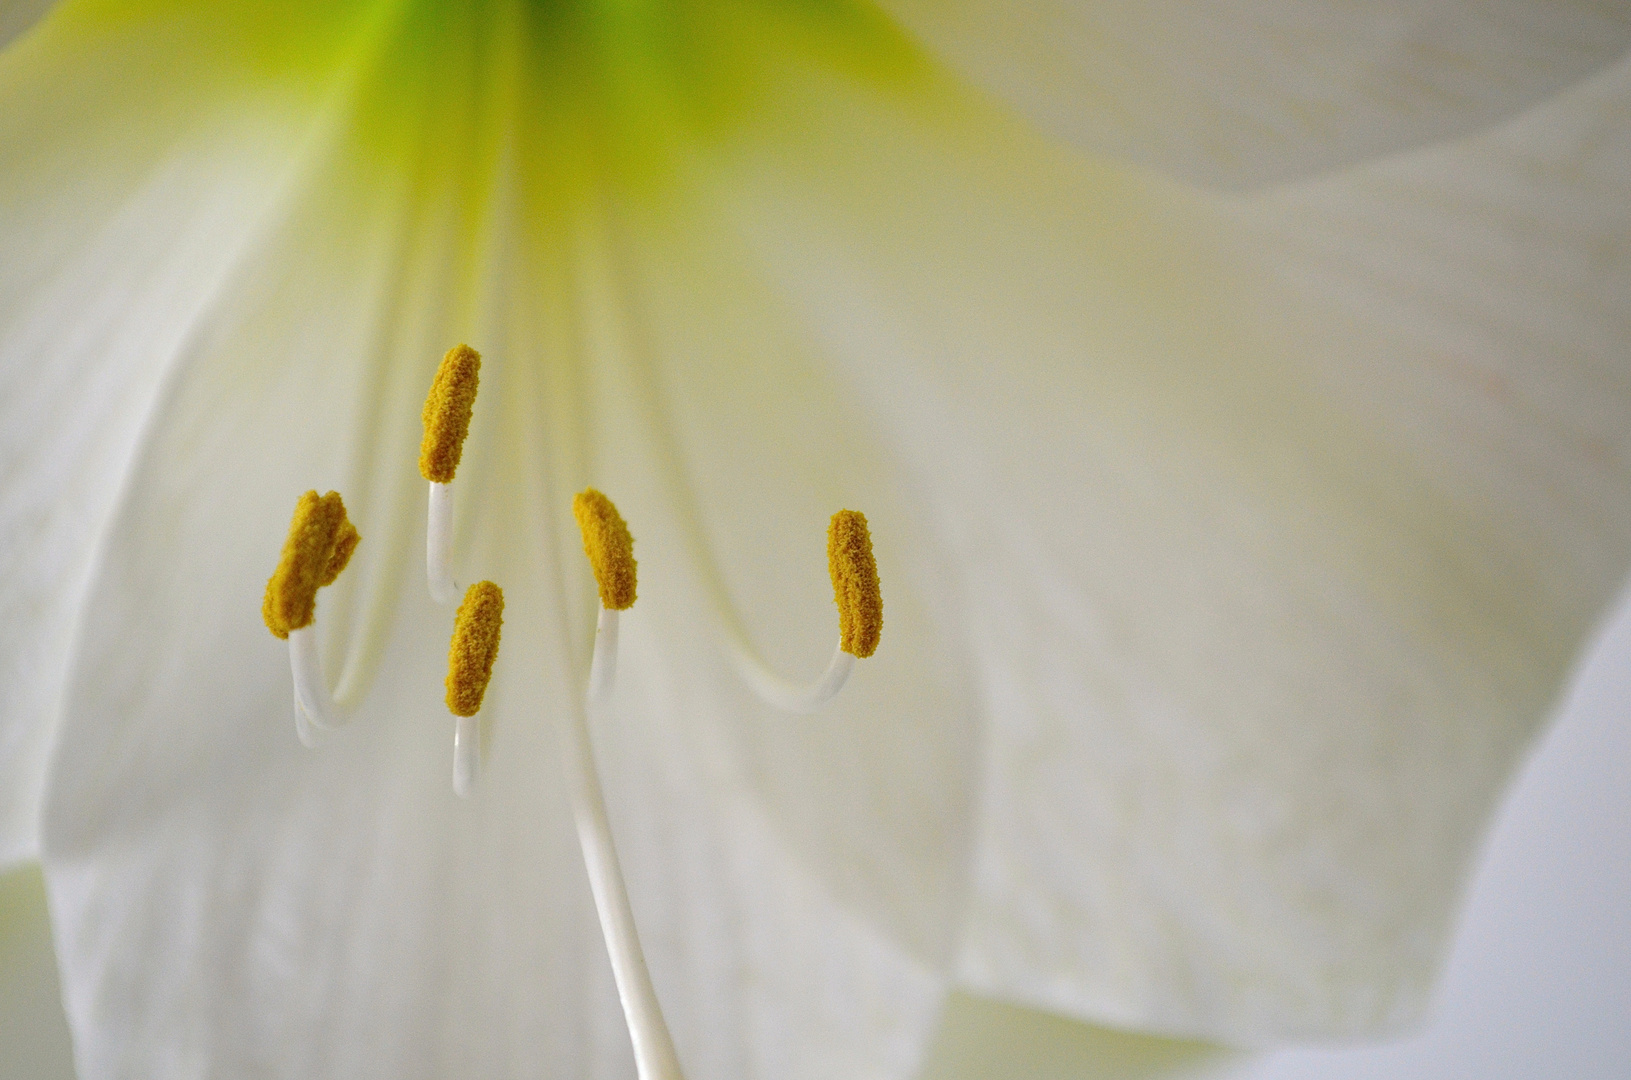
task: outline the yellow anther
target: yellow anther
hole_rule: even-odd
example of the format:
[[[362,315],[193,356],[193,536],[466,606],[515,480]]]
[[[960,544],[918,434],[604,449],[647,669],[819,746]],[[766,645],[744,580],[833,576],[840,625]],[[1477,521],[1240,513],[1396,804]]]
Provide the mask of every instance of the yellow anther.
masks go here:
[[[290,631],[308,626],[314,621],[316,592],[319,588],[332,583],[343,569],[360,540],[360,535],[349,521],[340,495],[332,491],[322,496],[309,490],[298,501],[277,568],[268,582],[263,601],[263,618],[268,628],[275,636],[286,639]]]
[[[480,709],[499,648],[504,603],[502,590],[491,581],[482,581],[470,586],[457,612],[449,655],[449,672],[445,683],[447,708],[456,716],[473,717]]]
[[[859,658],[872,656],[880,640],[883,617],[881,590],[866,518],[861,512],[841,510],[831,517],[828,534],[829,570],[840,615],[841,649]]]
[[[420,459],[421,473],[426,480],[442,483],[452,482],[461,457],[462,448],[468,432],[479,381],[480,355],[467,345],[461,344],[449,350],[441,362],[423,408],[424,433]]]
[[[602,606],[611,610],[623,610],[633,606],[636,596],[636,562],[632,553],[633,540],[626,524],[611,501],[597,489],[589,488],[573,497],[573,512],[582,533],[585,551],[597,581]]]
[[[333,553],[319,578],[319,587],[325,587],[333,583],[345,568],[360,541],[360,535],[354,524],[346,517],[342,504],[341,509],[341,519]],[[335,500],[339,501],[339,496],[335,494]]]

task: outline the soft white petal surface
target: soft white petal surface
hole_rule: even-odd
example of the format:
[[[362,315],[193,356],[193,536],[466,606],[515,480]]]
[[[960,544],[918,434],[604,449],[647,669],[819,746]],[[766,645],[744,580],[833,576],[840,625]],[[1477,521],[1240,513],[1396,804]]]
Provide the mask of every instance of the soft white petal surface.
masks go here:
[[[615,440],[647,416],[631,390],[601,383],[605,355],[636,311],[608,298],[597,216],[532,203],[531,162],[510,160],[502,48],[479,65],[453,45],[448,70],[467,72],[404,99],[401,84],[381,77],[358,106],[359,141],[335,150],[264,244],[222,290],[151,425],[96,578],[48,802],[44,851],[80,1065],[92,1076],[628,1076],[632,1066],[560,781],[554,727],[584,687],[593,595],[569,513],[570,493],[591,480],[618,494],[641,540],[643,602],[624,619],[624,692],[595,732],[643,943],[682,1058],[697,1077],[900,1077],[914,1068],[943,985],[924,956],[944,962],[966,839],[966,784],[945,784],[939,757],[927,777],[909,736],[924,714],[906,712],[874,771],[903,760],[908,782],[889,794],[847,894],[823,874],[838,853],[795,858],[760,790],[744,774],[739,691],[708,627],[708,586],[697,578],[673,496],[654,493],[670,474],[640,442]],[[420,403],[442,347],[465,337],[486,349],[475,426],[457,482],[456,573],[499,581],[507,594],[503,650],[484,716],[487,757],[477,796],[465,803],[448,790],[452,731],[439,687],[451,619],[422,590],[424,486],[415,469]],[[258,623],[259,597],[295,496],[307,487],[340,489],[364,539],[351,569],[318,603],[325,658],[357,717],[312,753],[294,739],[286,651]],[[822,479],[795,527],[818,583],[828,497],[874,494],[888,478],[843,479],[841,454],[810,466]],[[835,615],[805,586],[756,628],[831,647]],[[674,244],[655,264],[706,267],[707,252],[688,257],[684,231],[628,238]],[[897,669],[856,707],[924,684]],[[815,792],[856,787],[830,762],[816,761]],[[928,631],[902,582],[901,625]],[[861,809],[836,815],[852,837],[870,820]],[[931,685],[919,708],[936,708],[951,695]],[[753,549],[755,538],[720,540],[726,554]],[[832,742],[863,722],[839,713]],[[933,839],[921,856],[895,830]],[[973,742],[968,712],[952,730]],[[730,565],[750,582],[764,567]]]
[[[1113,153],[1197,182],[1239,188],[1307,174],[1473,130],[1528,104],[1607,63],[1631,46],[1631,11],[1612,0],[1535,3],[1523,0],[1346,0],[1299,3],[1263,0],[878,0],[880,5],[960,72],[1007,99],[1048,130],[1094,151]]]
[[[722,231],[734,228],[793,294],[921,485],[936,523],[933,549],[960,604],[987,720],[979,848],[957,970],[970,989],[1109,1023],[1244,1042],[1387,1030],[1415,1019],[1437,968],[1471,851],[1515,760],[1547,713],[1579,644],[1622,579],[1631,542],[1631,482],[1624,453],[1631,422],[1631,315],[1625,207],[1627,69],[1623,68],[1484,137],[1249,203],[1200,197],[1101,166],[1075,166],[998,127],[880,112],[871,101],[810,101],[800,142],[754,141],[719,179]],[[887,160],[860,192],[852,170]]]
[[[1627,557],[1624,218],[1617,200],[1624,74],[1498,136],[1249,203],[1204,197],[1118,167],[1072,161],[885,46],[832,77],[844,20],[810,15],[810,55],[720,50],[741,81],[687,114],[615,26],[603,141],[539,107],[577,86],[575,69],[546,72],[522,93],[517,27],[543,10],[501,4],[388,34],[343,146],[316,145],[305,185],[167,351],[174,371],[99,561],[50,792],[44,849],[81,1063],[96,1076],[627,1075],[629,1058],[555,771],[554,728],[581,689],[594,604],[564,507],[589,482],[618,497],[641,543],[642,603],[624,622],[623,689],[594,730],[636,914],[682,1057],[698,1076],[898,1076],[912,1067],[949,966],[973,990],[1104,1020],[1241,1041],[1376,1028],[1412,1015],[1436,962],[1464,865],[1485,813]],[[466,337],[488,352],[477,424],[460,474],[456,575],[505,585],[510,621],[486,719],[487,767],[475,801],[448,792],[451,734],[437,685],[449,617],[422,594],[423,485],[413,468],[420,400],[441,349]],[[313,755],[294,740],[285,656],[254,616],[294,495],[331,486],[346,492],[364,552],[320,604],[326,658],[361,715]],[[842,504],[873,518],[889,607],[884,646],[826,718],[779,718],[747,700],[717,646],[731,617],[789,675],[819,667],[834,633],[818,566],[821,524]],[[1504,381],[1469,377],[1464,355],[1483,346]],[[1402,394],[1372,375],[1376,355],[1395,357]],[[174,210],[143,217],[142,237],[171,234]],[[775,43],[786,27],[752,24],[741,41]]]
[[[222,279],[243,256],[293,178],[341,81],[258,85],[253,98],[236,89],[243,71],[232,55],[200,58],[165,32],[126,26],[116,34],[58,19],[6,54],[0,65],[0,247],[7,252],[0,273],[0,502],[0,657],[0,865],[35,855],[41,785],[75,631],[91,568],[139,434],[167,371],[204,322]],[[186,82],[135,97],[123,92],[157,64],[170,64]]]
[[[660,671],[644,707],[657,712],[665,699],[687,702],[694,739],[707,733],[788,840],[845,902],[926,962],[943,967],[949,958],[969,848],[979,730],[943,584],[913,549],[927,526],[897,463],[814,343],[786,318],[783,302],[681,201],[654,214],[627,207],[607,225],[620,276],[627,329],[618,340],[601,339],[589,367],[614,420],[597,434],[597,474],[615,478],[646,555],[639,620],[629,630],[627,680],[640,687]],[[727,661],[731,610],[774,669],[804,680],[820,672],[837,640],[837,616],[825,563],[826,520],[844,506],[868,512],[886,592],[886,645],[860,668],[840,698],[812,717],[779,712],[752,697]],[[675,590],[676,568],[698,569],[693,590]],[[591,255],[579,259],[590,275],[611,270]]]

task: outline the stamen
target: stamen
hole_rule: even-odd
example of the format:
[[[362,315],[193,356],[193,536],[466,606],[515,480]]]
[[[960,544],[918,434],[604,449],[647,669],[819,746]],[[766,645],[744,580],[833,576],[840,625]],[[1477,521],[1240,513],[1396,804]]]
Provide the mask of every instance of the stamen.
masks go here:
[[[869,658],[875,652],[881,636],[882,618],[881,590],[866,519],[859,511],[841,510],[831,518],[828,534],[829,569],[840,614],[840,649],[859,658]]]
[[[646,964],[617,856],[591,745],[585,710],[576,709],[566,725],[568,788],[591,888],[633,1048],[638,1080],[685,1080]],[[635,563],[629,530],[609,499],[591,488],[574,497],[573,509],[583,535],[585,550],[599,584],[601,602],[586,698],[591,709],[609,699],[615,676],[620,611],[633,605],[635,594]]]
[[[588,488],[574,497],[573,512],[581,530],[585,551],[596,578],[602,604],[607,610],[622,610],[631,607],[636,599],[636,562],[632,553],[633,540],[626,524],[609,498],[593,488]]]
[[[341,518],[333,552],[328,563],[319,576],[318,583],[320,587],[325,587],[334,583],[346,567],[360,542],[360,533],[345,515],[342,503],[340,509]],[[340,498],[337,494],[331,493],[338,504]]]
[[[449,673],[446,680],[446,705],[456,718],[453,786],[459,797],[468,797],[473,790],[479,774],[479,726],[477,718],[499,648],[504,604],[502,590],[489,580],[471,585],[457,612],[449,654]]]
[[[734,642],[733,657],[742,680],[766,703],[790,712],[812,713],[834,698],[847,683],[857,658],[869,657],[875,651],[881,635],[882,617],[881,591],[865,516],[856,511],[842,510],[832,516],[828,532],[829,570],[840,615],[840,638],[824,672],[813,683],[803,684],[787,680],[764,664],[744,641]]]
[[[452,505],[451,486],[468,432],[479,382],[480,354],[463,343],[448,351],[440,364],[423,409],[424,434],[421,448],[420,471],[429,484],[427,527],[427,585],[434,601],[444,604],[454,603],[461,595],[451,575]]]
[[[349,711],[338,705],[331,697],[319,658],[315,625],[311,625],[289,631],[288,638],[297,709],[318,729],[331,730],[341,726],[349,720]],[[312,732],[308,728],[301,740],[309,746],[314,745],[315,740],[307,741]],[[301,731],[297,715],[297,735]]]
[[[348,519],[340,495],[332,491],[321,497],[313,490],[305,493],[298,500],[277,568],[268,582],[263,599],[263,619],[273,635],[286,640],[291,631],[311,625],[315,618],[315,597],[318,589],[333,582],[345,566],[361,538]]]
[[[278,566],[267,585],[263,600],[263,618],[271,633],[289,642],[291,672],[294,686],[297,735],[306,747],[316,746],[316,729],[333,729],[349,718],[330,696],[317,649],[315,622],[316,590],[333,583],[346,566],[360,541],[360,534],[347,517],[340,494],[332,491],[321,497],[310,490],[299,498]]]
[[[504,604],[502,590],[491,581],[483,581],[470,586],[456,614],[449,655],[449,673],[446,680],[447,706],[455,716],[473,716],[479,711],[499,648]]]
[[[319,737],[311,721],[300,702],[297,694],[294,704],[294,710],[297,734],[300,742],[308,749],[315,749],[319,744]]]
[[[452,783],[455,794],[461,798],[469,798],[472,794],[480,775],[479,718],[474,716],[460,716],[455,718],[454,758]]]
[[[591,663],[588,698],[591,703],[603,702],[609,698],[615,681],[619,626],[619,611],[632,607],[635,599],[637,579],[632,537],[625,522],[610,499],[596,489],[588,488],[574,497],[573,510],[582,534],[585,551],[597,580],[601,602]]]
[[[479,381],[480,355],[467,345],[461,344],[449,350],[440,364],[423,409],[424,434],[420,459],[420,470],[426,480],[444,484],[452,481],[461,458],[463,444],[467,436]]]
[[[804,714],[814,713],[834,698],[844,687],[853,671],[856,657],[843,649],[841,644],[835,648],[825,671],[812,683],[797,683],[781,676],[738,648],[733,654],[739,675],[761,700],[774,707],[789,712]]]
[[[838,693],[853,668],[854,654],[845,652],[843,636],[824,674],[812,685],[799,685],[785,679],[770,668],[756,648],[710,548],[692,483],[681,465],[680,443],[664,400],[665,395],[649,349],[636,349],[630,352],[646,428],[660,450],[656,459],[677,499],[678,521],[711,600],[715,603],[731,657],[745,682],[769,704],[792,711],[811,712]]]

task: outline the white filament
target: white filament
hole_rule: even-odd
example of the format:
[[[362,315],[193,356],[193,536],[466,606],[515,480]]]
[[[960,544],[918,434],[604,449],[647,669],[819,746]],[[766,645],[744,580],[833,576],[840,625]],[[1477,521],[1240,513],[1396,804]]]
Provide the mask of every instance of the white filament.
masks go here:
[[[630,1034],[639,1080],[685,1080],[646,966],[613,841],[588,732],[586,710],[578,709],[564,726],[565,754],[569,793],[592,892]],[[587,695],[590,706],[605,701],[612,688],[616,660],[618,611],[601,609]]]
[[[329,693],[318,653],[315,624],[289,631],[288,640],[297,711],[297,733],[307,746],[315,745],[315,733],[309,729],[302,729],[300,713],[317,729],[330,730],[344,724],[349,718],[348,713],[335,703]]]
[[[853,670],[856,658],[839,646],[835,648],[826,670],[812,683],[796,683],[782,677],[767,666],[750,650],[740,647],[732,650],[733,660],[742,679],[763,701],[775,707],[794,713],[813,713],[835,697],[844,687]]]
[[[619,624],[619,610],[602,607],[599,612],[594,649],[592,655],[589,680],[588,699],[592,705],[603,703],[608,699],[614,686],[617,660]]]
[[[309,749],[315,749],[319,744],[319,737],[297,696],[294,702],[294,709],[297,735],[302,745]]]
[[[430,594],[435,602],[446,605],[460,601],[460,593],[451,573],[451,563],[453,503],[451,483],[444,484],[432,481],[429,485],[426,556],[427,581]]]
[[[480,765],[479,742],[479,721],[477,716],[457,716],[454,743],[453,789],[460,798],[470,798],[479,777]]]

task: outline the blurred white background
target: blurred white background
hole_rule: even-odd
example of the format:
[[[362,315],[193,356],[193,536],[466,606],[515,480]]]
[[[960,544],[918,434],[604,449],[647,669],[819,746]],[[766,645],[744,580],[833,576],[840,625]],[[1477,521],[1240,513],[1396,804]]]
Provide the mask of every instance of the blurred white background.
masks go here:
[[[1418,1036],[1386,1044],[1242,1054],[1199,1044],[1124,1034],[973,999],[954,999],[922,1080],[1534,1080],[1625,1080],[1631,1076],[1631,601],[1624,600],[1583,664],[1567,704],[1522,771],[1490,835],[1431,1023]],[[39,872],[28,867],[0,877],[0,1080],[71,1080],[72,1073]]]

